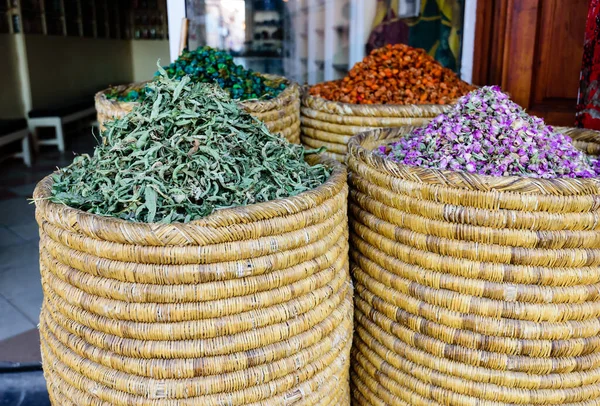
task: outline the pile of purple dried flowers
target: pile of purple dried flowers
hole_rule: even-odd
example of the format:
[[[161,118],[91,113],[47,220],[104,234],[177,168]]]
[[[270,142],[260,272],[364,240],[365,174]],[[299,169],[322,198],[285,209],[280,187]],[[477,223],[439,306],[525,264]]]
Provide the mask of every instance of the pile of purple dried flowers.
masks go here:
[[[379,147],[376,153],[403,164],[428,168],[443,169],[495,176],[518,176],[542,178],[577,177],[584,178],[595,177],[600,174],[600,166],[597,159],[588,156],[574,147],[570,138],[554,131],[552,127],[546,125],[542,119],[529,115],[496,86],[489,86],[480,88],[462,97],[450,112],[437,117],[425,127],[418,128],[397,142]]]

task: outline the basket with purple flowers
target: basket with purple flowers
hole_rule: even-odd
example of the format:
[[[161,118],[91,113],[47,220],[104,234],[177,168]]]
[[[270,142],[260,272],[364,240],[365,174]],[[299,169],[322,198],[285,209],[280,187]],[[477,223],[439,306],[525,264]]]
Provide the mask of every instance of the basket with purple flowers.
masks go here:
[[[357,404],[466,405],[535,404],[539,405],[592,404],[600,402],[600,239],[600,183],[596,156],[600,145],[600,133],[589,130],[553,128],[528,115],[496,87],[484,87],[462,98],[452,109],[421,128],[377,129],[354,137],[349,143],[350,231],[352,271],[355,283],[355,334],[352,361],[353,394]]]

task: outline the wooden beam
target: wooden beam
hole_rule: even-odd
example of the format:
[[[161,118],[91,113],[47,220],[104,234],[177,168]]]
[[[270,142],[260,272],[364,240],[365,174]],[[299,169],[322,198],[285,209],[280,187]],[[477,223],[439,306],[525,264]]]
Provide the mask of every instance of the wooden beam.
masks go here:
[[[510,94],[512,99],[522,106],[526,107],[530,105],[534,66],[540,4],[540,0],[509,0],[507,11],[504,52],[503,56],[501,85]]]

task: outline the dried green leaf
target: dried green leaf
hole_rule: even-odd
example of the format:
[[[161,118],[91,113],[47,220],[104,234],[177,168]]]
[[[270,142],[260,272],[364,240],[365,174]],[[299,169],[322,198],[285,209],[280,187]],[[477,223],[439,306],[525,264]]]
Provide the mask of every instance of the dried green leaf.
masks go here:
[[[310,166],[304,160],[305,150],[276,135],[272,135],[264,125],[244,111],[218,86],[202,83],[193,84],[162,77],[148,85],[148,97],[122,119],[105,123],[106,129],[102,135],[102,144],[97,147],[93,156],[83,155],[75,158],[73,163],[56,174],[50,200],[101,215],[118,217],[126,220],[149,222],[186,222],[206,216],[218,209],[262,202],[295,195],[318,186],[329,177],[329,170],[321,165]]]

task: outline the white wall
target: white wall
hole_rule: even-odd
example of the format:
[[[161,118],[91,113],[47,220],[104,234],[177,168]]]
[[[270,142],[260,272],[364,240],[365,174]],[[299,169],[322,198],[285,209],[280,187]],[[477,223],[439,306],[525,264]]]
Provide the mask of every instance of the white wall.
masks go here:
[[[133,81],[133,76],[131,50],[131,41],[57,36],[25,35],[25,43],[31,93],[31,100],[32,108],[47,108],[77,100],[83,97],[87,97],[111,84],[118,84],[129,83]]]
[[[133,81],[137,82],[151,80],[157,70],[157,60],[160,59],[160,63],[163,67],[170,63],[169,40],[134,40],[131,44],[131,52],[133,68]]]
[[[170,57],[171,61],[175,61],[179,55],[180,42],[182,22],[182,19],[186,17],[185,1],[181,0],[167,0],[168,22]]]
[[[461,69],[461,78],[467,82],[471,83],[472,81],[475,34],[476,12],[477,0],[465,0],[465,12],[463,26],[463,39],[462,46]]]
[[[12,34],[0,34],[0,119],[22,117],[31,109],[47,108],[68,103],[90,95],[109,86],[147,80],[152,78],[157,69],[156,63],[159,58],[163,66],[170,63],[169,40],[121,40],[55,36]]]

